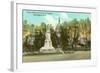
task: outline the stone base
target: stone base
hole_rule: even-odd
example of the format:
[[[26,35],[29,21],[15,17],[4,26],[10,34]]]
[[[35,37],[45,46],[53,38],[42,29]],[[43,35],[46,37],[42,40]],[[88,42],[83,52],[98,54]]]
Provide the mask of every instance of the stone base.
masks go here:
[[[51,47],[47,47],[46,49],[46,47],[42,47],[41,49],[40,47],[40,53],[56,53],[56,52],[55,48]]]

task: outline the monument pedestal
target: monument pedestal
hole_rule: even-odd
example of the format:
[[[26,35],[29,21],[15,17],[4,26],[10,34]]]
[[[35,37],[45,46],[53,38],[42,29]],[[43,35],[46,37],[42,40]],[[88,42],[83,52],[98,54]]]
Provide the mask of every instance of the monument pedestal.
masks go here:
[[[45,46],[40,49],[40,53],[56,53],[56,51],[54,47],[49,47]]]

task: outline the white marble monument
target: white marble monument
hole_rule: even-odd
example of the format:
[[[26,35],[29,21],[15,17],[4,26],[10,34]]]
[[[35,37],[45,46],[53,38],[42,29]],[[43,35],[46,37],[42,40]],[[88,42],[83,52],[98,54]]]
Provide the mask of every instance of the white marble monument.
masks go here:
[[[48,25],[45,36],[46,36],[45,42],[44,46],[40,48],[40,53],[55,53],[56,51],[54,47],[52,45],[51,37],[50,30],[50,26]]]

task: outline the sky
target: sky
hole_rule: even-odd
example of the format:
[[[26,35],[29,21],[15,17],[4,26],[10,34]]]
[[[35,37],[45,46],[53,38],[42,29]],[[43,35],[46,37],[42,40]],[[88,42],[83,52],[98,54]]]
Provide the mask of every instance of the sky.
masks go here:
[[[27,20],[27,23],[30,24],[40,25],[42,21],[43,22],[46,22],[44,23],[49,24],[56,25],[58,22],[59,17],[60,19],[60,23],[65,22],[63,21],[67,21],[67,22],[72,20],[76,18],[77,20],[84,19],[88,18],[91,19],[91,14],[89,13],[84,13],[80,12],[82,13],[76,12],[63,12],[55,11],[57,12],[51,11],[41,11],[37,10],[39,11],[29,10],[23,10],[22,15],[22,21]]]

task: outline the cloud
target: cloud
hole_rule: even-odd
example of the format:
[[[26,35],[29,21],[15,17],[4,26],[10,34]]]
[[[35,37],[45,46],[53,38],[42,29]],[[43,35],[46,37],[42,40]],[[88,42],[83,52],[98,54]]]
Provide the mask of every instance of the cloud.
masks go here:
[[[67,13],[61,13],[57,15],[48,15],[48,14],[44,17],[46,21],[47,24],[53,24],[51,25],[55,28],[58,23],[59,16],[60,18],[60,23],[63,23],[65,21],[69,21],[70,20]]]
[[[69,18],[67,13],[62,13],[60,14],[61,22],[61,23],[65,21],[69,21]]]
[[[57,19],[54,18],[54,16],[48,15],[45,16],[45,17],[47,24],[52,24],[53,28],[54,26],[54,29],[57,23]]]

